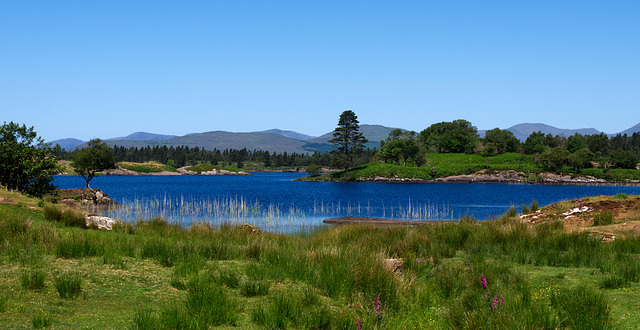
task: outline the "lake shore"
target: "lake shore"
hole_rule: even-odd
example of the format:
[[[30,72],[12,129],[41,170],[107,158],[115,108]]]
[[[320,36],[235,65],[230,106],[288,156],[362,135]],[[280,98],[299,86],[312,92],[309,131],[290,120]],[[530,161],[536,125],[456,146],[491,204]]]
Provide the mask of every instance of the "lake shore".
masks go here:
[[[533,176],[525,173],[512,170],[498,171],[493,171],[481,170],[475,173],[466,175],[455,175],[430,179],[426,179],[411,177],[402,177],[398,176],[388,177],[376,175],[347,180],[321,180],[323,179],[310,180],[303,178],[298,179],[302,181],[359,182],[378,182],[401,183],[493,183],[523,184],[580,185],[640,185],[640,180],[616,181],[609,181],[589,176],[576,176],[559,174],[548,172],[543,172]]]

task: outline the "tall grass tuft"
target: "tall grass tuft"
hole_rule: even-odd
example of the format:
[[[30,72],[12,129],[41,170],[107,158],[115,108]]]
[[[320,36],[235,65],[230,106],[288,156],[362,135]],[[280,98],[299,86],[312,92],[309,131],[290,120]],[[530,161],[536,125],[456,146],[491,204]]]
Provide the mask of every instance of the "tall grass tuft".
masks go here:
[[[65,224],[66,226],[70,226],[82,228],[87,228],[86,223],[86,219],[84,213],[68,208],[59,208],[53,205],[49,205],[44,208],[44,213],[45,219]]]
[[[599,226],[610,225],[613,221],[613,216],[612,212],[608,211],[604,211],[595,215],[593,221],[593,225],[595,226]]]
[[[225,290],[220,286],[204,277],[193,277],[187,285],[187,289],[186,306],[189,313],[193,316],[198,328],[207,328],[220,325],[235,325],[237,319],[239,314],[237,302],[228,296]]]
[[[59,294],[60,298],[70,299],[74,299],[78,297],[82,292],[82,281],[81,274],[77,272],[63,272],[55,275],[54,280],[54,285]]]
[[[32,317],[32,323],[33,327],[37,329],[42,328],[48,328],[52,326],[52,320],[51,316],[46,313],[42,312],[38,313]]]
[[[132,320],[132,328],[142,330],[153,330],[161,328],[159,317],[157,312],[147,307],[143,307],[136,310]]]
[[[240,292],[242,296],[247,297],[264,296],[268,294],[270,286],[269,282],[263,281],[255,281],[248,279],[250,280],[245,280],[240,283]]]
[[[0,210],[0,241],[4,238],[9,239],[20,237],[28,232],[30,225],[28,218],[25,214],[14,211],[4,210]]]
[[[8,297],[6,294],[0,294],[0,313],[4,313],[7,309]]]
[[[551,303],[557,311],[562,325],[565,327],[579,329],[603,329],[608,327],[611,323],[610,305],[604,295],[584,286],[573,288],[561,289],[557,292],[552,293],[551,298]]]
[[[38,291],[45,289],[45,282],[47,275],[45,271],[37,269],[30,269],[32,270],[23,271],[21,275],[21,283],[22,287],[29,290]]]

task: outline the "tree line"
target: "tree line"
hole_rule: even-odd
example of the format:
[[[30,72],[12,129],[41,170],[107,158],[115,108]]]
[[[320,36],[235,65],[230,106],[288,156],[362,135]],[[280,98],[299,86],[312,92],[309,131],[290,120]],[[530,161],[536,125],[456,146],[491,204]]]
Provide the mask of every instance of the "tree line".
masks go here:
[[[486,131],[485,136],[480,139],[477,129],[470,122],[461,119],[450,122],[435,123],[419,133],[397,129],[391,132],[387,138],[380,142],[381,147],[376,155],[377,160],[402,165],[422,166],[427,152],[479,154],[489,156],[505,153],[520,153],[526,155],[535,155],[536,162],[549,169],[556,169],[568,165],[578,169],[589,167],[593,161],[604,161],[605,165],[620,168],[635,168],[639,160],[640,152],[640,133],[636,132],[629,136],[619,134],[610,138],[604,133],[589,135],[582,135],[577,133],[567,138],[559,135],[545,134],[540,131],[531,133],[523,143],[517,139],[512,132],[497,128]]]
[[[242,168],[249,162],[259,163],[268,168],[295,167],[306,167],[312,164],[330,168],[336,161],[337,156],[329,153],[321,153],[317,152],[310,154],[289,153],[285,152],[280,153],[258,150],[238,149],[210,150],[198,147],[178,146],[156,146],[134,147],[114,146],[112,148],[115,161],[142,162],[155,161],[175,167],[192,166],[205,163],[215,165],[230,165]],[[55,148],[55,154],[59,159],[72,160],[74,156],[80,149],[72,151]],[[358,165],[366,164],[373,154],[373,150],[365,151],[354,161]]]

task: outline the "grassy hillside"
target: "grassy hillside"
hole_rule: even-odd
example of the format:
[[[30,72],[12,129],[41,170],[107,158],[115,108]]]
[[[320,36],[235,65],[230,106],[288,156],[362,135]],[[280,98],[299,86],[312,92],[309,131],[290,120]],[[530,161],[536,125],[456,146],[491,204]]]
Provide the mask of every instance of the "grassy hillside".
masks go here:
[[[37,201],[0,190],[0,298],[0,328],[43,327],[66,328],[179,328],[194,329],[235,326],[239,328],[356,328],[358,323],[364,328],[412,329],[417,328],[627,328],[640,324],[640,261],[640,238],[621,236],[611,243],[602,243],[597,236],[565,229],[561,218],[550,217],[534,225],[520,222],[518,217],[505,216],[493,222],[476,222],[472,220],[419,227],[378,227],[365,225],[333,227],[297,235],[278,235],[255,231],[249,226],[213,228],[201,223],[186,230],[157,219],[139,221],[134,225],[117,225],[112,233],[69,227],[51,217],[53,208],[47,204],[45,213],[37,207]],[[614,219],[631,223],[640,219],[636,213],[634,219]]]

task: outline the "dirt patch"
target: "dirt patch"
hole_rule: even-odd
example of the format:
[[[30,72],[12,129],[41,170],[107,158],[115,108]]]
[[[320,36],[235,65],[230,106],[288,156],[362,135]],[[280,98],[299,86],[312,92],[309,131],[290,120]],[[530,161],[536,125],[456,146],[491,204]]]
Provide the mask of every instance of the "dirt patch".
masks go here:
[[[9,198],[1,197],[0,198],[0,203],[14,203],[15,201]]]
[[[561,202],[547,206],[535,212],[531,212],[520,216],[521,221],[534,224],[551,221],[563,221],[564,227],[570,231],[588,231],[606,241],[612,240],[619,236],[640,235],[640,196],[596,196]],[[604,212],[610,212],[613,218],[612,225],[594,226],[594,218]]]

